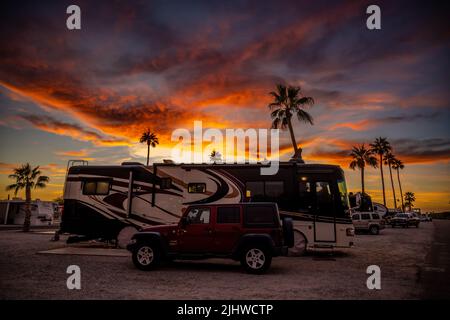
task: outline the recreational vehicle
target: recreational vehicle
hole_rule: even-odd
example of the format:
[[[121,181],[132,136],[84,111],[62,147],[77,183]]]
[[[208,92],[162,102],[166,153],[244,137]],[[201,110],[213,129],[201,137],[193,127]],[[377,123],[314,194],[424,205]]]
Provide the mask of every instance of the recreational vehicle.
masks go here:
[[[264,164],[177,164],[164,162],[147,166],[137,163],[123,163],[122,165],[102,166],[81,165],[68,167],[64,191],[64,208],[60,232],[82,235],[86,238],[116,239],[121,246],[126,244],[134,233],[149,225],[168,224],[178,222],[187,206],[199,204],[229,204],[245,202],[273,202],[278,204],[282,217],[290,217],[294,220],[295,236],[295,245],[290,254],[296,255],[304,253],[305,249],[317,247],[348,247],[353,245],[354,230],[350,216],[346,184],[343,172],[338,166],[317,164],[302,164],[294,162],[282,162],[276,175],[261,175],[260,170]]]
[[[26,205],[25,200],[21,199],[14,199],[10,200],[6,200],[0,201],[0,224],[22,225],[24,222],[26,210]],[[31,218],[30,222],[31,226],[46,226],[53,225],[54,221],[53,218],[56,211],[57,204],[53,202],[47,201],[33,200],[30,204],[31,214]]]

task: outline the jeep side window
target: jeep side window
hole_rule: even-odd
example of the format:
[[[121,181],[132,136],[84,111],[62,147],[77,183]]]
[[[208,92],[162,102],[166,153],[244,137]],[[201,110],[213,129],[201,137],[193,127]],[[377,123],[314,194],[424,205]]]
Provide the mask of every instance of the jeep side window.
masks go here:
[[[371,218],[370,219],[370,214],[361,214],[361,218],[364,220],[370,220]]]
[[[208,224],[210,220],[210,209],[208,208],[192,208],[186,216],[189,222],[189,224]]]
[[[240,208],[238,207],[219,207],[217,210],[217,223],[221,224],[230,223],[240,223]]]
[[[359,218],[359,214],[356,214],[352,216],[352,219],[355,220],[359,220],[360,216]]]
[[[261,205],[253,205],[245,207],[244,222],[247,227],[273,227],[277,226],[279,222],[274,208],[273,206]]]
[[[372,218],[375,219],[380,219],[380,216],[377,214],[372,214]]]

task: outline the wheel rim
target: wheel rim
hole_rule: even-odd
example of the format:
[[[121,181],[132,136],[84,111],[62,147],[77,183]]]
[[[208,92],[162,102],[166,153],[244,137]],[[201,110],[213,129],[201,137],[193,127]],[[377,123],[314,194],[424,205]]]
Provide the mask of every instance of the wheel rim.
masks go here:
[[[246,262],[249,267],[253,269],[259,269],[264,265],[265,261],[265,256],[263,252],[259,249],[254,248],[247,251],[246,258]]]
[[[140,264],[145,266],[151,264],[154,258],[154,254],[153,249],[147,246],[144,246],[140,248],[137,253],[137,259]]]

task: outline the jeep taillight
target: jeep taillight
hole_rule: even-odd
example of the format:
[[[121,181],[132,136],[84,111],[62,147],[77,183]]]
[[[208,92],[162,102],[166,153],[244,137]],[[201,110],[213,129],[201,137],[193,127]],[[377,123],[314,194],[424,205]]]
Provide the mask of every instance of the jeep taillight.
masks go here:
[[[354,236],[355,232],[354,228],[347,228],[346,231],[347,236]]]

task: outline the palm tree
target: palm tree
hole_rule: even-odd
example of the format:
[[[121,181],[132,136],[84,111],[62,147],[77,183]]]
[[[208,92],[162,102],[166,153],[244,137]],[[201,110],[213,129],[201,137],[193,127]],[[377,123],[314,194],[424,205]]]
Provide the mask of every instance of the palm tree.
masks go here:
[[[217,151],[215,149],[213,150],[212,151],[209,156],[210,156],[210,161],[214,163],[218,162],[222,162],[222,157],[221,153]]]
[[[396,159],[394,155],[390,152],[389,152],[384,155],[384,164],[388,166],[390,175],[391,184],[392,188],[394,205],[394,209],[398,208],[397,207],[396,196],[395,190],[392,173],[392,166]]]
[[[39,166],[32,168],[28,162],[20,167],[13,170],[13,174],[9,175],[9,178],[17,180],[14,184],[8,185],[6,188],[7,191],[14,190],[15,196],[20,190],[25,189],[26,200],[25,203],[25,216],[23,228],[24,233],[30,231],[31,213],[31,189],[44,188],[49,181],[49,177],[41,175],[41,171],[39,170]]]
[[[404,211],[404,204],[402,188],[401,184],[400,175],[400,170],[404,169],[404,165],[402,161],[396,158],[391,167],[397,171],[397,175],[399,187],[401,195],[402,211]]]
[[[364,175],[364,171],[366,166],[367,165],[371,166],[375,168],[377,167],[378,162],[377,158],[373,156],[373,152],[369,149],[367,149],[363,143],[361,146],[354,146],[351,151],[350,155],[354,159],[350,163],[349,167],[354,170],[357,168],[359,168],[361,172],[361,179],[362,193],[365,193]]]
[[[386,207],[385,187],[384,183],[383,164],[383,156],[392,149],[389,142],[388,143],[387,138],[378,137],[380,138],[376,138],[374,142],[370,145],[371,149],[374,153],[379,155],[379,160],[381,176],[382,185],[383,199],[383,203]]]
[[[149,165],[150,147],[150,146],[154,148],[155,148],[158,143],[159,145],[159,141],[158,138],[156,134],[151,132],[150,129],[147,129],[142,135],[140,139],[140,143],[147,143],[147,166]]]
[[[302,153],[302,149],[298,147],[293,130],[291,119],[293,115],[297,115],[298,120],[313,125],[313,119],[311,115],[303,109],[306,106],[312,106],[314,102],[313,98],[304,96],[302,95],[300,87],[291,86],[285,87],[287,86],[278,83],[276,92],[270,92],[274,99],[274,101],[268,105],[271,111],[272,125],[273,129],[279,128],[283,130],[287,128],[289,129],[291,140],[294,150],[294,154],[292,158],[300,162],[303,162],[301,154]]]
[[[407,206],[411,208],[414,206],[413,203],[416,200],[415,195],[413,192],[406,192],[404,196],[405,200],[405,206]]]

